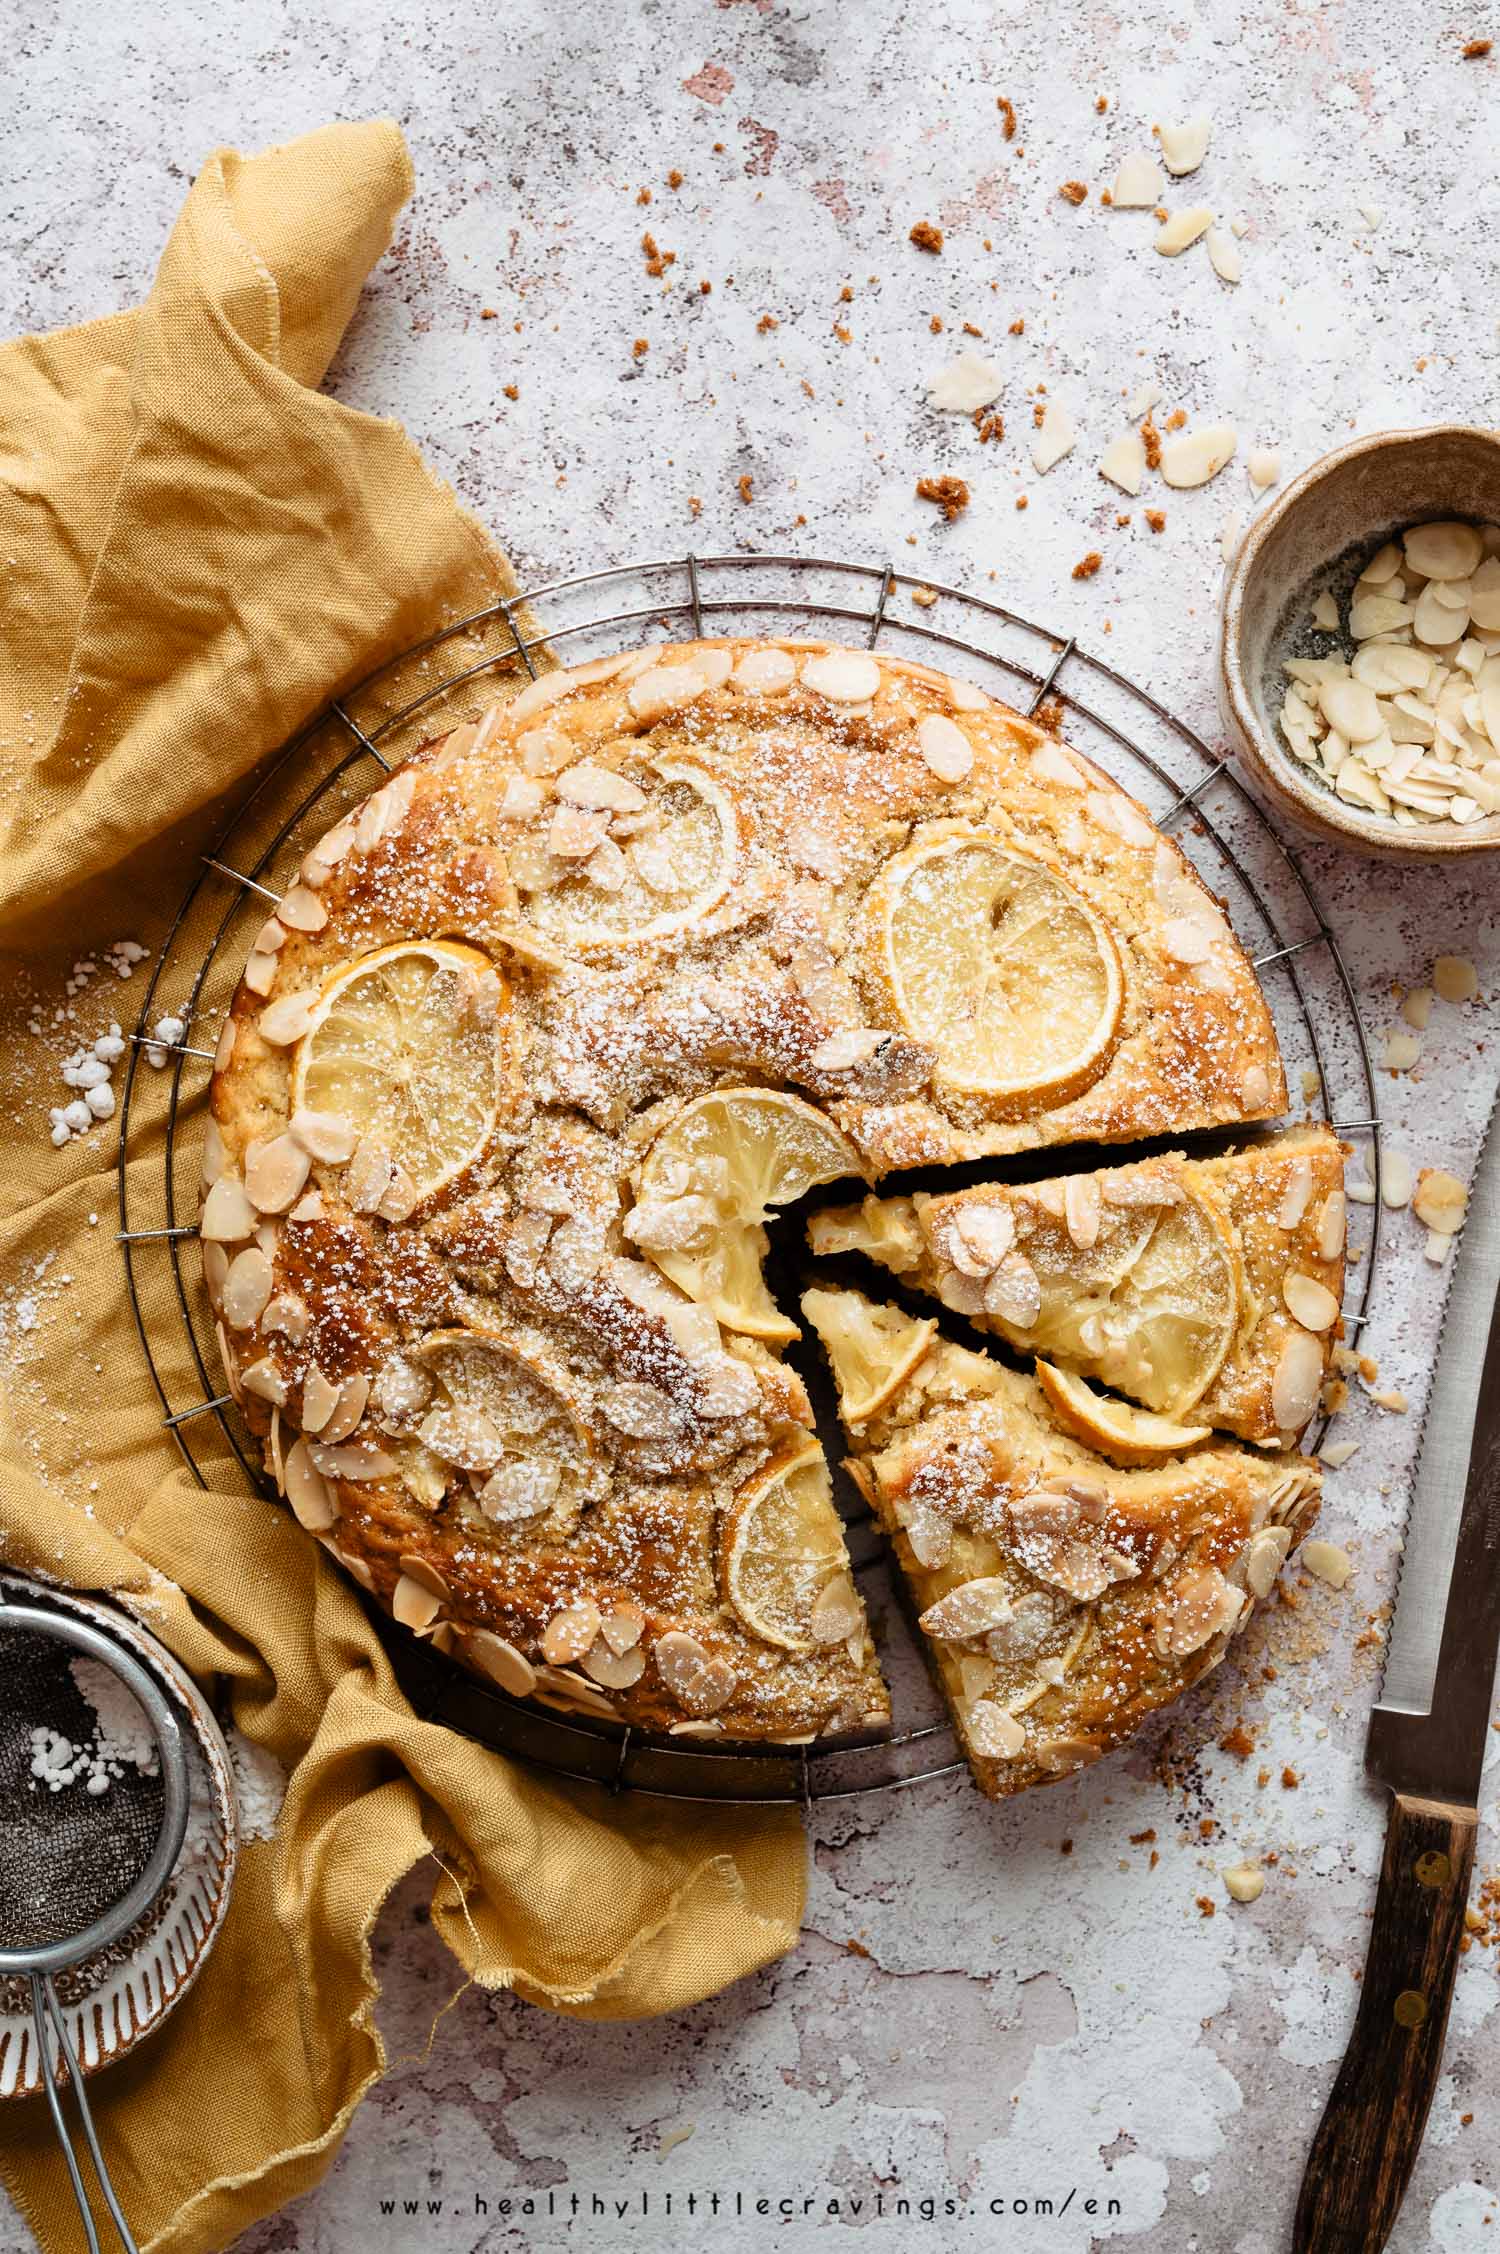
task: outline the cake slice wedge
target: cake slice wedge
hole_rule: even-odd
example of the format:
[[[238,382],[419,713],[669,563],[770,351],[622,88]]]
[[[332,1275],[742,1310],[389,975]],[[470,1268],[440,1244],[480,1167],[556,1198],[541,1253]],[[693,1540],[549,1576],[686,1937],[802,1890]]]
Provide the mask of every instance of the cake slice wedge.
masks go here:
[[[893,1546],[911,1594],[925,1646],[979,1788],[996,1798],[1072,1773],[1127,1740],[1141,1723],[1216,1666],[1316,1514],[1320,1474],[1312,1460],[1211,1439],[1147,1467],[1123,1467],[1090,1450],[1058,1422],[1037,1379],[932,1334],[913,1352],[921,1324],[854,1291],[815,1289],[804,1293],[802,1310],[824,1344],[838,1384],[850,1448],[848,1467]],[[848,1413],[869,1395],[873,1339],[880,1337],[901,1379],[858,1423]]]
[[[940,1195],[867,1197],[861,1205],[817,1212],[808,1224],[810,1245],[820,1256],[857,1251],[1027,1355],[1040,1355],[1060,1376],[1043,1375],[1055,1409],[1079,1434],[1116,1453],[1132,1446],[1116,1413],[1100,1410],[1091,1387],[1101,1383],[1173,1424],[1222,1429],[1262,1447],[1292,1445],[1319,1403],[1343,1289],[1345,1246],[1344,1147],[1327,1127],[1313,1125],[1216,1157],[1199,1159],[1177,1152],[1107,1169],[1019,1185],[983,1184]]]

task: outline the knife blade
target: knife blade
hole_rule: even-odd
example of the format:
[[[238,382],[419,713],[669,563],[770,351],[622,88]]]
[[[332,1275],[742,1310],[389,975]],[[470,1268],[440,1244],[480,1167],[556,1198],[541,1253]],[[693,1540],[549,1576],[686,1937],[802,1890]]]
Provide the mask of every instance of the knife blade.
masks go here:
[[[1371,1774],[1394,1789],[1473,1803],[1483,1765],[1500,1627],[1500,1361],[1493,1322],[1500,1283],[1500,1132],[1495,1127],[1498,1095],[1479,1150],[1439,1338],[1421,1443],[1380,1698],[1371,1716],[1365,1761]]]
[[[1481,1145],[1442,1325],[1421,1442],[1382,1694],[1372,1715],[1366,1746],[1366,1769],[1392,1790],[1386,1842],[1356,2023],[1304,2171],[1294,2230],[1295,2254],[1379,2254],[1395,2222],[1420,2145],[1440,2067],[1474,1856],[1479,1784],[1488,1737],[1500,1624],[1500,1143],[1495,1126],[1498,1095]]]

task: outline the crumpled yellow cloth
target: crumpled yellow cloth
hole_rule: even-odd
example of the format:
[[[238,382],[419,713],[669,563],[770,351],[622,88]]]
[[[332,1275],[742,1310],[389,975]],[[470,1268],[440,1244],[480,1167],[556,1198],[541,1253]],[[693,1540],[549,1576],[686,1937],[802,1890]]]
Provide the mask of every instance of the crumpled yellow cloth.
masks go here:
[[[227,800],[280,744],[386,657],[515,590],[506,562],[398,429],[315,390],[413,183],[400,132],[387,122],[332,126],[263,156],[213,155],[190,193],[140,309],[0,349],[0,1109],[6,1127],[0,1169],[0,1563],[120,1597],[202,1677],[220,1677],[235,1724],[291,1772],[277,1837],[246,1847],[227,1924],[196,1986],[162,2029],[91,2084],[105,2149],[142,2247],[213,2249],[317,2180],[383,2062],[367,1937],[391,1885],[432,1854],[436,1926],[472,1978],[589,2017],[629,2017],[684,2007],[785,1950],[800,1925],[804,1856],[791,1815],[696,1810],[550,1782],[413,1715],[349,1586],[296,1523],[252,1493],[228,1454],[203,1493],[167,1436],[123,1287],[113,1121],[58,1152],[46,1136],[61,1054],[117,1017],[129,1029],[143,989],[107,971],[70,1001],[64,989],[73,961],[126,935],[155,950]],[[0,2171],[48,2254],[83,2242],[40,2100],[0,2107]],[[176,1400],[195,1397],[162,1253],[141,1257],[143,1299]],[[161,1084],[147,1070],[128,1169],[133,1210],[161,1193]],[[266,835],[299,794],[295,766],[261,808]],[[351,794],[379,779],[369,765],[350,776]]]

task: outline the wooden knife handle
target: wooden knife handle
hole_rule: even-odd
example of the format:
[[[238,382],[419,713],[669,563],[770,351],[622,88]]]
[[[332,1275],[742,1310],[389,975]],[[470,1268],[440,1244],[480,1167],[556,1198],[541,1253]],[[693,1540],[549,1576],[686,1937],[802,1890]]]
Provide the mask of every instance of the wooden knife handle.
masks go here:
[[[1393,1796],[1360,2002],[1352,2035],[1309,2155],[1295,2217],[1294,2254],[1380,2254],[1394,2225],[1417,2154],[1439,2073],[1475,1850],[1476,1810],[1398,1794]]]

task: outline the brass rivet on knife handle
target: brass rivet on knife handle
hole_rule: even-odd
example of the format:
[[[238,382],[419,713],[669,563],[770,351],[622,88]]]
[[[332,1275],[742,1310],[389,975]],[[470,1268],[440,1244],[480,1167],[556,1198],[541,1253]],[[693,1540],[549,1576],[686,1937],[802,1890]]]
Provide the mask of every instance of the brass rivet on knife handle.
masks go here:
[[[1453,1876],[1453,1869],[1450,1857],[1439,1851],[1431,1851],[1419,1856],[1414,1865],[1414,1874],[1421,1885],[1428,1888],[1439,1888],[1449,1884]]]
[[[1393,2017],[1398,2025],[1411,2029],[1418,2027],[1424,2022],[1428,2014],[1427,2000],[1419,1990],[1407,1989],[1398,1994],[1393,2007]]]

